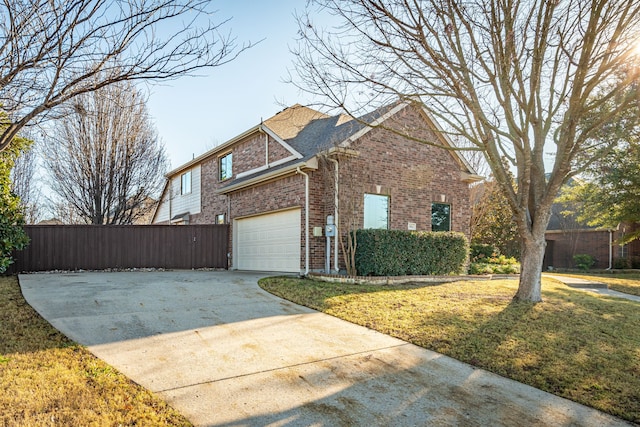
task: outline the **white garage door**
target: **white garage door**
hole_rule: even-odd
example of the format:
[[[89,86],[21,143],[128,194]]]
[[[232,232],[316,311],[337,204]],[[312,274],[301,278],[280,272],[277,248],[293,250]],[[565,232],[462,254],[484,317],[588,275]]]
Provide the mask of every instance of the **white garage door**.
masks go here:
[[[235,254],[236,258],[234,263],[237,269],[246,270],[289,272],[300,272],[301,209],[296,209],[237,220],[234,228],[236,249]]]

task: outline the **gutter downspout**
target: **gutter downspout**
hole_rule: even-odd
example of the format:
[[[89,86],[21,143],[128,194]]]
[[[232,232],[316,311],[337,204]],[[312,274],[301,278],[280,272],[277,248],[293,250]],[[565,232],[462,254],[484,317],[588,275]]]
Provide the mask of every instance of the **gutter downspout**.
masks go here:
[[[335,190],[334,201],[334,223],[336,227],[336,235],[334,238],[334,269],[336,273],[339,271],[338,253],[339,253],[338,239],[340,238],[339,227],[339,218],[338,214],[339,210],[339,163],[337,160],[330,158],[327,159],[333,163],[334,163],[334,186]]]
[[[296,173],[303,175],[305,178],[305,273],[305,277],[309,272],[309,245],[308,241],[309,219],[309,175],[302,171],[300,167],[297,166]]]
[[[269,136],[266,132],[264,133],[265,137],[265,165],[268,166],[269,166],[269,143],[268,138],[269,140]]]
[[[612,263],[612,236],[613,230],[609,228],[609,266],[607,269],[607,270],[611,270],[613,266]]]
[[[233,240],[233,225],[231,221],[231,198],[229,194],[226,195],[227,207],[227,211],[226,222],[229,226],[229,233],[228,237],[231,241],[232,251],[227,253],[227,269],[228,271],[230,266],[233,270],[233,263],[235,263],[235,259],[233,257],[233,251],[235,250],[235,246]],[[231,264],[230,262],[231,259]]]
[[[168,189],[169,203],[169,215],[168,220],[169,218],[169,223],[171,226],[172,210],[173,188],[173,183],[171,178],[169,181]]]

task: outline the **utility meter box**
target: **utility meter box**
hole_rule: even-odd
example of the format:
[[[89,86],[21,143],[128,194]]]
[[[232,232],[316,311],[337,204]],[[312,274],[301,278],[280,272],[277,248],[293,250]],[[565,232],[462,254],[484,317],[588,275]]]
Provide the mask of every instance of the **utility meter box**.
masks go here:
[[[336,227],[334,224],[334,216],[332,215],[328,215],[326,220],[325,231],[325,236],[328,237],[335,237],[336,233]]]

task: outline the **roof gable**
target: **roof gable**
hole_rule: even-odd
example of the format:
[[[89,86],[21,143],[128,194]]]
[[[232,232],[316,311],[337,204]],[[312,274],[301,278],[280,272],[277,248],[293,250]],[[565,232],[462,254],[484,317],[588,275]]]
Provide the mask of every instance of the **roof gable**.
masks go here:
[[[230,148],[244,139],[258,132],[264,132],[268,134],[290,152],[294,161],[309,159],[320,152],[337,147],[348,148],[351,143],[377,127],[383,127],[384,122],[412,104],[405,102],[398,102],[379,108],[356,119],[346,115],[330,116],[300,104],[296,104],[281,111],[254,127],[168,173],[167,176],[172,176]],[[433,129],[444,147],[454,147],[454,145],[435,120],[429,115],[427,111],[421,108],[421,112],[427,125]],[[468,162],[455,150],[451,150],[452,155],[469,176],[475,176],[475,172]]]

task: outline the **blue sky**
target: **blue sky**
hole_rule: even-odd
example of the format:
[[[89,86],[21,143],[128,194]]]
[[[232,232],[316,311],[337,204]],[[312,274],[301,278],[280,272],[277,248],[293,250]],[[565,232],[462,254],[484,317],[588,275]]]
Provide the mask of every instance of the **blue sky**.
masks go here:
[[[231,30],[239,45],[246,41],[264,40],[230,63],[207,71],[203,77],[183,77],[177,80],[150,87],[149,111],[156,125],[160,139],[164,143],[172,169],[241,133],[283,109],[283,105],[304,104],[309,102],[308,96],[290,84],[284,83],[288,69],[292,69],[293,57],[289,49],[295,45],[297,30],[294,11],[303,12],[307,2],[300,0],[258,1],[243,0],[237,1],[226,0],[213,6],[218,10],[213,19],[217,22],[227,18],[232,18],[225,28]]]

